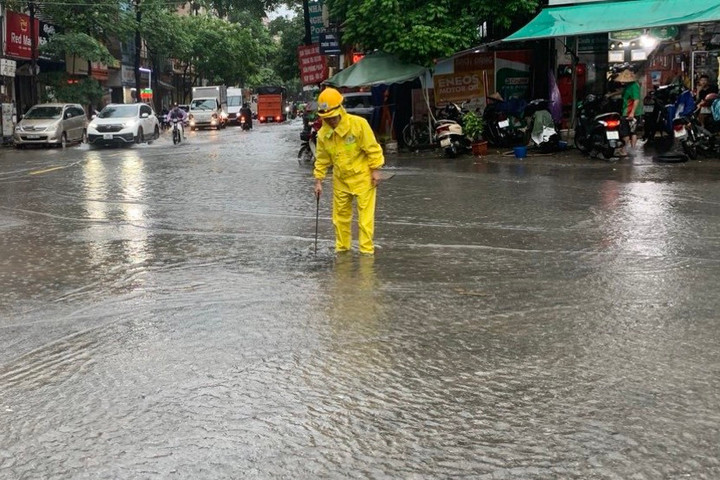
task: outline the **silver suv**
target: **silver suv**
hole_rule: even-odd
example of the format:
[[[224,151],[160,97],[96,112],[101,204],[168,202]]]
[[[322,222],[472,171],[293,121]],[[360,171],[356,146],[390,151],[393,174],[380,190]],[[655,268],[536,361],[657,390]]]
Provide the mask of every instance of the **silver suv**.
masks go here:
[[[81,105],[77,104],[48,103],[35,105],[28,110],[15,128],[14,135],[14,144],[18,148],[33,144],[48,145],[59,145],[63,147],[72,142],[83,142],[86,133],[87,121],[85,112]]]

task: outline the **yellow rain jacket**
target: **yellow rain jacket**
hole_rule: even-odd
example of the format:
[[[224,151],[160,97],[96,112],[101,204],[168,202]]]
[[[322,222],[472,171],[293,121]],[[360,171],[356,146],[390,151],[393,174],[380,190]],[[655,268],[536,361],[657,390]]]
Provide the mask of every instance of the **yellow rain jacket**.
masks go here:
[[[334,130],[324,123],[318,132],[317,141],[316,159],[313,174],[315,178],[320,180],[324,179],[328,168],[333,166],[333,188],[355,195],[363,193],[372,188],[371,175],[371,170],[378,169],[384,165],[384,158],[382,150],[375,138],[374,134],[368,123],[364,118],[349,114],[341,106],[340,110],[341,121]]]

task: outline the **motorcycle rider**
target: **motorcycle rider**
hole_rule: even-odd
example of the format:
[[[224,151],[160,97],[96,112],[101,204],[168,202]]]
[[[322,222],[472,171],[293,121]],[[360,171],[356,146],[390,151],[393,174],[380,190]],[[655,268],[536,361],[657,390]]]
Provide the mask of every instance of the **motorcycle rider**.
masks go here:
[[[187,112],[180,108],[177,102],[175,102],[172,109],[170,111],[167,116],[169,123],[172,124],[173,120],[177,118],[178,119],[178,123],[181,129],[182,138],[185,139],[184,124],[187,119]]]
[[[252,129],[252,112],[248,103],[244,103],[239,112],[242,119],[242,117],[244,117],[249,129]]]

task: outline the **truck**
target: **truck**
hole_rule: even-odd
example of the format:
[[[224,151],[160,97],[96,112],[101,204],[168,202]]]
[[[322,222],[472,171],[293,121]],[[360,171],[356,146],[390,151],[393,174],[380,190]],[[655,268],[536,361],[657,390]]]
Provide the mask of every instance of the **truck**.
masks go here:
[[[224,85],[212,86],[193,87],[188,119],[191,130],[208,127],[225,128],[227,124],[228,120],[227,87]]]
[[[232,87],[227,87],[228,123],[231,124],[235,124],[239,122],[240,117],[239,112],[244,103],[250,103],[245,97],[248,92],[242,88]]]
[[[273,122],[282,122],[287,120],[287,113],[285,109],[286,97],[286,88],[279,86],[265,86],[254,89],[257,96],[257,118],[260,123]]]

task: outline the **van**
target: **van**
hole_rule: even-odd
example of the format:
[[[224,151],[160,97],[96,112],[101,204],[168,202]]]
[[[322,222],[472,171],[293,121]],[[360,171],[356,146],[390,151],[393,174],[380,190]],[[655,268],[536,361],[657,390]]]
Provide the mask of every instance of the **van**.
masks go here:
[[[13,138],[16,148],[22,148],[28,145],[55,145],[64,147],[73,142],[83,142],[86,136],[87,118],[83,107],[79,104],[47,103],[33,106],[25,114],[15,128]]]

